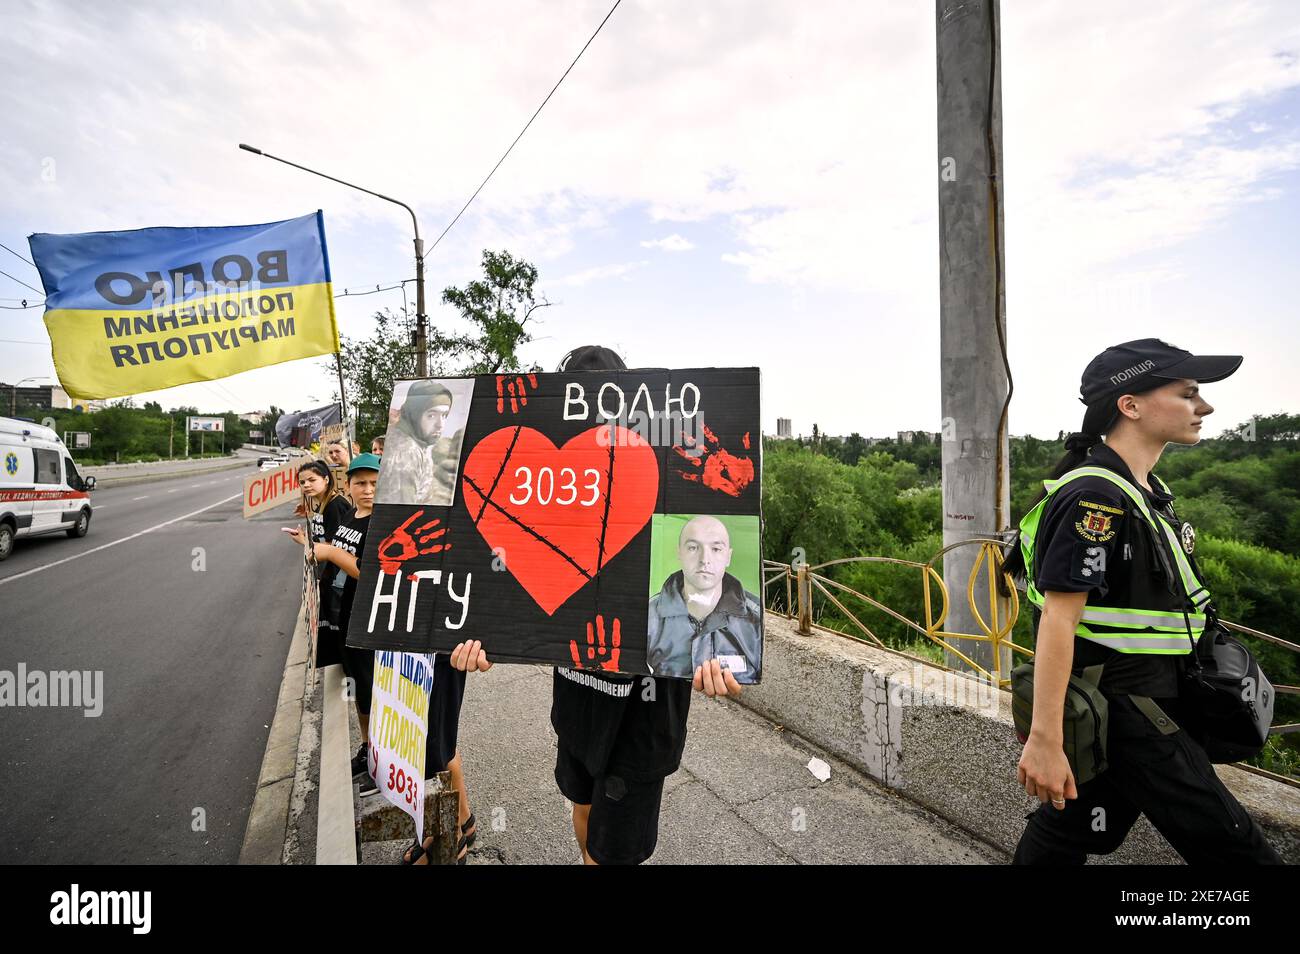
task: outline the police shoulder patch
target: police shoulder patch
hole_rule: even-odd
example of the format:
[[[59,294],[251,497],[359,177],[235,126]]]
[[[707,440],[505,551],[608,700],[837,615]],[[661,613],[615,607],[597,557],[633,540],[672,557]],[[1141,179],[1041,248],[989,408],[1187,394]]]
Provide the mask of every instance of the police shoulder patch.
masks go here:
[[[1076,535],[1081,539],[1089,543],[1105,543],[1113,539],[1117,531],[1117,525],[1124,515],[1124,511],[1110,503],[1104,503],[1085,496],[1079,499],[1074,516],[1073,524]]]

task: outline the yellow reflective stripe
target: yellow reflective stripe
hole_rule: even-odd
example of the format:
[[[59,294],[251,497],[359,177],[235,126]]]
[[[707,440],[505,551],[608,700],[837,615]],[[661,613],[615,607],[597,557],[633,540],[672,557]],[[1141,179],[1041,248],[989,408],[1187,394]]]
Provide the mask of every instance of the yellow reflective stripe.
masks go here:
[[[1185,591],[1189,595],[1196,593],[1192,600],[1199,608],[1209,601],[1209,592],[1201,592],[1204,588],[1192,569],[1179,539],[1170,522],[1157,513],[1162,529],[1173,551]]]

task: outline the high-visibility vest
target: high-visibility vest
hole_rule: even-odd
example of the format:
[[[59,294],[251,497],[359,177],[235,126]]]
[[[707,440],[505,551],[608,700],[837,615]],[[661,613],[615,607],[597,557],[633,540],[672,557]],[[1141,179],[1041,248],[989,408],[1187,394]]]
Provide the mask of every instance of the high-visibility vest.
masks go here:
[[[1056,481],[1043,481],[1047,494],[1020,522],[1020,544],[1026,570],[1027,596],[1031,603],[1041,609],[1045,599],[1035,586],[1035,538],[1044,508],[1057,491],[1074,480],[1089,476],[1102,478],[1113,484],[1133,501],[1136,511],[1156,532],[1151,544],[1156,547],[1162,539],[1169,545],[1181,584],[1181,596],[1162,588],[1135,586],[1130,592],[1142,606],[1122,607],[1087,604],[1076,632],[1077,636],[1125,653],[1158,654],[1187,654],[1206,626],[1205,608],[1210,603],[1210,594],[1197,576],[1179,542],[1178,533],[1169,521],[1150,507],[1141,490],[1113,471],[1102,467],[1086,466],[1069,471]],[[1153,474],[1152,478],[1166,494],[1169,489]]]

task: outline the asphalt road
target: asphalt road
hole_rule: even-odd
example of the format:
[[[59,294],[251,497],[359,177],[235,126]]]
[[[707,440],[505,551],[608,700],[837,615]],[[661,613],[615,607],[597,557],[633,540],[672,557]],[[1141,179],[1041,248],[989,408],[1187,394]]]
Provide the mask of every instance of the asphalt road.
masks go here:
[[[254,471],[251,456],[248,468],[99,490],[92,494],[94,514],[87,537],[75,540],[62,535],[17,540],[12,556],[0,565],[0,671],[102,671],[102,714],[88,718],[81,708],[0,707],[0,861],[8,863],[234,863],[238,857],[299,604],[301,561],[278,528],[293,521],[288,506],[245,522],[239,502],[243,479]]]

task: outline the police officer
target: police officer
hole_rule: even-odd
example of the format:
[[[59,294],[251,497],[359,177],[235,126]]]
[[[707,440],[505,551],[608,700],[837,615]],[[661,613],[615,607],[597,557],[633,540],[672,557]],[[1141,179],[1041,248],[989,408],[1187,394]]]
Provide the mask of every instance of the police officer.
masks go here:
[[[1108,348],[1090,362],[1082,377],[1081,394],[1087,409],[1081,431],[1066,438],[1066,452],[1036,505],[1022,521],[1019,558],[1025,561],[1028,600],[1038,609],[1032,727],[1018,767],[1018,783],[1044,803],[1031,816],[1013,857],[1016,864],[1077,864],[1117,849],[1142,812],[1187,862],[1281,863],[1257,826],[1216,775],[1202,745],[1185,726],[1195,714],[1179,703],[1179,687],[1188,658],[1205,626],[1210,596],[1195,565],[1193,528],[1177,520],[1170,491],[1152,472],[1167,444],[1196,445],[1205,419],[1214,410],[1200,394],[1200,384],[1222,380],[1237,371],[1241,356],[1197,356],[1156,339],[1141,339]],[[1098,688],[1108,703],[1107,769],[1077,787],[1063,747],[1064,700],[1071,672],[1096,676]]]

